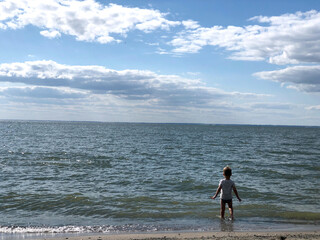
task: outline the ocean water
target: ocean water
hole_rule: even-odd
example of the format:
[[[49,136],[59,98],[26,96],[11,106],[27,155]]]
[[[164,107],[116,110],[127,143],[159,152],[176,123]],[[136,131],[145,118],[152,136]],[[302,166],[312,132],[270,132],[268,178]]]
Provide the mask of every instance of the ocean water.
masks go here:
[[[31,121],[0,121],[0,237],[5,238],[24,234],[95,233],[106,233],[152,231],[202,231],[209,230],[226,231],[290,229],[320,228],[320,127],[256,126],[222,125],[118,123]],[[222,175],[222,170],[227,164],[233,169],[233,175],[239,194],[243,200],[240,204],[234,197],[235,221],[219,221],[220,202],[210,198],[215,192]]]

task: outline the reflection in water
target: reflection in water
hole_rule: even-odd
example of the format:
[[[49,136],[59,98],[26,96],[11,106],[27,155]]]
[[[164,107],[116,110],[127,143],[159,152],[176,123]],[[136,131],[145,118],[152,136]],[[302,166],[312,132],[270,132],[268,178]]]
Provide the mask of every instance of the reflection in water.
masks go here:
[[[233,232],[234,230],[233,224],[233,220],[229,219],[225,220],[221,219],[220,224],[220,230],[223,232]]]

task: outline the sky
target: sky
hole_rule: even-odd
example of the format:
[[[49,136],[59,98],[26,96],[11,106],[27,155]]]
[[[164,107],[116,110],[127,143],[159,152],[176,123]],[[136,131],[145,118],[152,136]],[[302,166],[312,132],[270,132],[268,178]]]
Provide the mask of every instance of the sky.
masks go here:
[[[109,1],[101,0],[0,0],[0,119],[55,120],[121,122],[198,123],[223,124],[320,125],[320,0],[270,0],[266,1],[248,0],[132,0],[128,1],[122,0]]]

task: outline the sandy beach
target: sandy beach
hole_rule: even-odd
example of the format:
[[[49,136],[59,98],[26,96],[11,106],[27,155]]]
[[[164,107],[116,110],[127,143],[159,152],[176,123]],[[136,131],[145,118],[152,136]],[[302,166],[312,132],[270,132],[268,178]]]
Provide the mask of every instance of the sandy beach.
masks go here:
[[[311,240],[316,239],[320,239],[320,231],[297,232],[292,231],[288,232],[201,232],[161,233],[150,233],[130,234],[102,235],[81,236],[77,236],[53,238],[42,238],[40,239],[59,240],[199,240],[250,240],[259,239],[278,240],[276,239],[285,240],[283,239],[291,240],[306,239]]]

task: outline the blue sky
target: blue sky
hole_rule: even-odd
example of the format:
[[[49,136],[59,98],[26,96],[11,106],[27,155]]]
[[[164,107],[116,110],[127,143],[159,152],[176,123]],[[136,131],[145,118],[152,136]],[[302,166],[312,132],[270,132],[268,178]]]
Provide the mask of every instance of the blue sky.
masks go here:
[[[177,122],[198,123],[320,125],[320,1],[302,1],[261,1],[167,0],[147,1],[47,0],[2,0],[0,4],[0,119],[62,120],[136,122]]]

